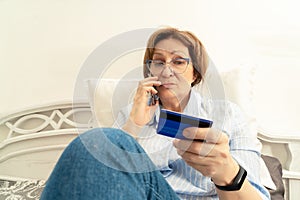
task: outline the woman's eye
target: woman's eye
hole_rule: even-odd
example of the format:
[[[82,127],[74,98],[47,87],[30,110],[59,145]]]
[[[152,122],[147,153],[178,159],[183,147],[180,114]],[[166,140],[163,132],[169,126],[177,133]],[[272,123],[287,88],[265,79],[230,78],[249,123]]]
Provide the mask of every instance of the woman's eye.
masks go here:
[[[178,65],[182,64],[182,61],[174,61],[173,63],[176,65]]]
[[[164,65],[164,62],[159,60],[154,60],[153,63],[158,66]]]
[[[181,65],[185,64],[186,61],[182,59],[176,59],[178,60],[174,60],[173,63],[175,65]]]

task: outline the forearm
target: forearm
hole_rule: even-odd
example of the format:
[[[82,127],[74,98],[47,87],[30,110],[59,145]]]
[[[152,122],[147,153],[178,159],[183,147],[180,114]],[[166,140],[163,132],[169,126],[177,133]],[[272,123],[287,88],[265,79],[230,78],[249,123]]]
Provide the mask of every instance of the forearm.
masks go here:
[[[128,119],[122,128],[122,130],[123,130],[127,133],[129,134],[136,139],[137,139],[137,138],[143,127],[141,126],[136,125],[129,117]]]
[[[217,189],[217,192],[220,200],[260,200],[262,199],[259,194],[257,190],[253,187],[247,179],[246,179],[243,184],[240,190],[236,191],[224,191]]]
[[[238,190],[232,191],[220,190],[217,186],[217,192],[220,200],[260,200],[261,198],[258,192],[250,183],[246,178],[242,184],[240,189]],[[232,157],[232,163],[233,165],[228,168],[233,169],[223,173],[229,176],[229,179],[227,178],[227,183],[224,178],[225,184],[226,185],[230,185],[236,182],[236,178],[241,180],[245,173],[242,173],[243,169],[240,165],[239,167],[238,164]],[[238,172],[237,173],[237,168],[239,168]],[[233,174],[229,172],[234,172]],[[231,180],[231,181],[228,182],[228,180]],[[234,179],[231,177],[235,177]],[[244,174],[241,176],[239,175]]]

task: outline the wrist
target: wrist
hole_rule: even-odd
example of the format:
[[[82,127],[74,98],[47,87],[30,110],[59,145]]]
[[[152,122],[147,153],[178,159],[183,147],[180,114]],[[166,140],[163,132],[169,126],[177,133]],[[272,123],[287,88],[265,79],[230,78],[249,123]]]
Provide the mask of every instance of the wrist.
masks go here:
[[[223,185],[219,185],[214,182],[215,186],[220,190],[227,191],[235,191],[240,190],[246,178],[247,174],[247,172],[242,166],[238,165],[239,168],[237,173],[233,179],[234,180],[230,181],[230,184]]]
[[[223,170],[223,171],[220,177],[216,178],[217,177],[213,177],[212,179],[215,184],[224,186],[232,184],[232,183],[234,179],[238,173],[239,169],[240,168],[238,163],[234,160],[232,158],[232,160],[231,164],[227,166],[227,170]]]
[[[130,117],[128,119],[122,128],[122,130],[123,130],[131,135],[135,138],[137,138],[143,127],[144,126],[140,126],[133,122]]]

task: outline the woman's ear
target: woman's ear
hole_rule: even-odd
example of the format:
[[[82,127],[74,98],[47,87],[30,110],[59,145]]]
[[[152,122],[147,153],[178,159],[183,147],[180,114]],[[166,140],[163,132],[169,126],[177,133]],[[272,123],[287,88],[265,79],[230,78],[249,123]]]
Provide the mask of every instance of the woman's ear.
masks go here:
[[[198,74],[194,73],[194,70],[196,70],[193,65],[193,82],[197,79],[197,75]]]
[[[194,73],[193,76],[193,83],[197,78],[197,77]]]

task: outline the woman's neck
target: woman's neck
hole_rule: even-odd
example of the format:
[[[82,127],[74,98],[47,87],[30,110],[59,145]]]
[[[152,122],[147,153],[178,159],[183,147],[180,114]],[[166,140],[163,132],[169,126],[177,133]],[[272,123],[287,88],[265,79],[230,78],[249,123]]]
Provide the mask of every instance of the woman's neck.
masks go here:
[[[174,111],[179,112],[183,112],[183,111],[187,104],[189,100],[190,96],[190,91],[189,94],[184,96],[182,99],[179,99],[175,97],[171,98],[165,98],[167,99],[161,98],[161,101],[163,108]]]

